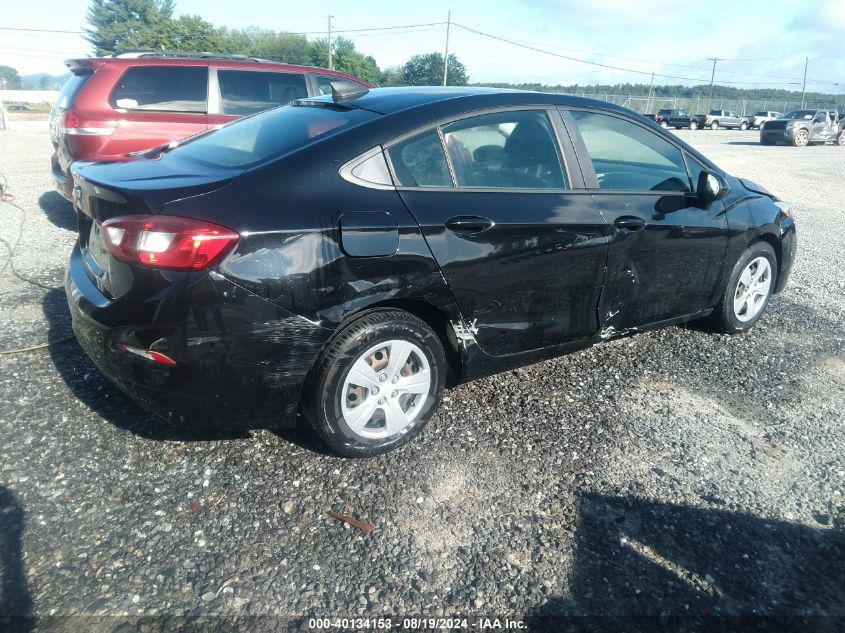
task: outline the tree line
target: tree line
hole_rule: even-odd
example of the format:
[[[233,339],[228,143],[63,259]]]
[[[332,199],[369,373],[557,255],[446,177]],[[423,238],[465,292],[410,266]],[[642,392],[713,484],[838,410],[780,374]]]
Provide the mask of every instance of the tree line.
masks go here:
[[[652,98],[707,99],[710,89],[709,83],[692,86],[678,85],[654,85],[634,83],[600,84],[585,85],[579,84],[559,85],[549,85],[538,83],[500,83],[479,83],[474,85],[558,93],[596,95],[622,95],[634,97],[646,97],[651,89]],[[801,90],[790,90],[771,88],[745,88],[713,84],[713,99],[723,99],[757,101],[801,101]],[[805,101],[845,101],[845,95],[814,92],[806,92]]]
[[[238,29],[216,26],[197,15],[174,15],[174,0],[92,0],[87,16],[90,26],[86,31],[86,39],[92,44],[95,55],[102,56],[133,50],[156,49],[234,54],[267,59],[292,64],[328,67],[329,42],[327,38],[309,39],[303,34],[285,31],[266,30],[255,27]],[[443,83],[444,57],[439,53],[416,55],[400,66],[380,69],[374,58],[359,51],[352,39],[337,37],[332,39],[333,69],[353,75],[371,83],[381,85],[438,85]],[[448,85],[466,85],[469,79],[465,67],[455,55],[449,55]]]

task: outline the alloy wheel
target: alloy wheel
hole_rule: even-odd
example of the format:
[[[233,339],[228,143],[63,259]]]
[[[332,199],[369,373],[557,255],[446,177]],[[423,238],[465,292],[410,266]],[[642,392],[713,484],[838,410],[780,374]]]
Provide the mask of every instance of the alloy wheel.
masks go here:
[[[809,135],[805,130],[801,130],[796,134],[795,141],[796,146],[802,147],[807,145],[809,140]]]
[[[420,413],[432,387],[431,370],[426,356],[418,346],[407,340],[396,339],[379,343],[366,350],[354,362],[344,381],[341,392],[341,408],[344,421],[353,433],[368,439],[381,439],[394,436],[406,430]]]
[[[771,291],[772,277],[772,270],[769,260],[765,257],[759,256],[751,261],[740,276],[734,295],[733,308],[735,317],[741,322],[748,322],[757,316],[762,310]]]

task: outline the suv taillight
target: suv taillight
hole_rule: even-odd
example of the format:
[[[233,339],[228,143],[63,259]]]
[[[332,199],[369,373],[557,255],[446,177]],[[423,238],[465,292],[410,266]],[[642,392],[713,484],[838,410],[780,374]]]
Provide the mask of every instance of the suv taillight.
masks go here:
[[[175,216],[123,216],[103,222],[103,231],[108,249],[118,259],[154,268],[191,271],[205,270],[237,244],[239,237],[237,232],[222,226],[199,220]]]
[[[118,121],[107,121],[87,120],[83,121],[78,112],[74,109],[69,109],[61,114],[58,124],[58,132],[62,134],[92,136],[102,136],[112,134],[118,125]]]

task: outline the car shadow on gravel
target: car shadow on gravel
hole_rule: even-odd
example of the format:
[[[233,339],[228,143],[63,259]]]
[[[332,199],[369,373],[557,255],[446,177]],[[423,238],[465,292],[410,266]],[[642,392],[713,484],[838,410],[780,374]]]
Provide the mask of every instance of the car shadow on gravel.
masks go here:
[[[729,141],[725,144],[729,145],[750,146],[759,146],[762,144],[758,141]]]
[[[102,375],[76,340],[48,347],[53,364],[73,395],[102,418],[115,426],[147,439],[189,442],[194,441],[213,441],[248,437],[249,429],[241,428],[226,429],[201,427],[187,423],[171,423],[142,409]],[[72,335],[71,318],[63,288],[49,291],[44,297],[41,307],[49,323],[48,342],[59,341]]]
[[[49,221],[59,228],[75,232],[78,230],[76,214],[71,203],[64,198],[56,191],[49,191],[41,194],[37,203]]]
[[[20,632],[29,631],[28,620],[32,613],[32,602],[23,565],[21,538],[24,527],[24,514],[14,494],[0,484],[0,630]]]
[[[569,596],[551,599],[525,619],[532,631],[598,630],[637,631],[733,630],[741,621],[743,631],[776,630],[841,631],[845,621],[845,519],[817,515],[818,528],[719,509],[669,505],[635,498],[585,494],[580,501],[579,524],[574,540],[574,557]]]

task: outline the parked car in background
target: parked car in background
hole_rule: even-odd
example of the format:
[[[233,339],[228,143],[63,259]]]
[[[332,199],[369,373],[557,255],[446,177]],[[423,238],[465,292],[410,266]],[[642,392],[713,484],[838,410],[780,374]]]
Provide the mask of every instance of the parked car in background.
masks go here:
[[[703,126],[704,122],[704,115],[694,115],[688,114],[684,109],[660,109],[657,114],[645,114],[646,118],[650,118],[665,128],[672,127],[676,129],[687,128],[694,130]]]
[[[123,160],[128,153],[145,150],[190,136],[249,114],[288,103],[295,99],[329,93],[331,81],[345,80],[359,86],[370,86],[359,78],[319,68],[296,66],[240,56],[159,51],[124,53],[114,57],[74,59],[65,62],[71,73],[50,113],[50,130],[54,151],[51,161],[52,173],[59,192],[69,199],[73,188],[68,169],[75,160],[96,161]]]
[[[800,147],[813,143],[834,143],[841,146],[845,146],[845,132],[837,112],[817,109],[795,110],[786,114],[782,118],[764,123],[760,131],[760,144],[771,145],[778,143],[785,143]]]
[[[755,113],[751,119],[751,128],[760,128],[761,125],[767,121],[774,120],[783,116],[783,114],[779,112],[773,111],[762,111]]]
[[[751,117],[747,116],[743,116],[734,111],[724,110],[711,110],[705,118],[705,126],[713,130],[721,128],[728,128],[744,130],[748,129],[751,125]]]
[[[693,148],[620,106],[561,95],[464,87],[359,89],[299,100],[172,146],[155,149],[122,164],[73,164],[79,235],[69,261],[65,287],[77,339],[104,374],[139,402],[173,421],[200,420],[204,427],[236,424],[280,425],[301,411],[331,448],[346,455],[365,456],[393,450],[417,436],[438,407],[443,388],[640,331],[707,317],[718,332],[735,333],[749,329],[762,317],[771,295],[785,287],[796,249],[795,225],[788,206],[754,183],[730,176]]]

